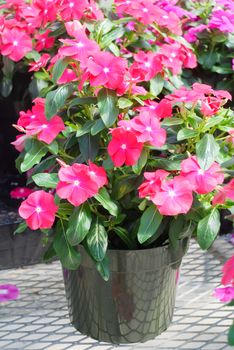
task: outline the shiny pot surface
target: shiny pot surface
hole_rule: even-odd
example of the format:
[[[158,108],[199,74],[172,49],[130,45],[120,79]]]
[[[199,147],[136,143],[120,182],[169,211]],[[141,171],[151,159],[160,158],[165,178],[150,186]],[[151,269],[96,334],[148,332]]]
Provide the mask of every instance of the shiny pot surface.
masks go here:
[[[169,250],[167,246],[157,248],[133,251],[127,250],[108,250],[111,272],[109,281],[105,282],[96,270],[94,264],[82,246],[78,247],[82,257],[82,265],[75,271],[63,270],[65,287],[70,318],[71,322],[78,331],[95,339],[116,344],[142,342],[152,339],[167,329],[172,319],[174,309],[176,289],[182,257],[187,249],[188,242],[184,240],[176,253]]]

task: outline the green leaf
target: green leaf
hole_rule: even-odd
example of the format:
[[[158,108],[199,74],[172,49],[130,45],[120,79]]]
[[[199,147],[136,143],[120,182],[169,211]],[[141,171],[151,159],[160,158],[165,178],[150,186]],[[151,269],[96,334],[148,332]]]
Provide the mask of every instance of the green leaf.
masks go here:
[[[212,118],[208,118],[208,119],[205,125],[202,130],[204,132],[205,132],[214,126],[220,123],[224,120],[223,116],[212,116]]]
[[[12,79],[14,73],[15,63],[10,59],[6,56],[2,56],[3,67],[2,70],[4,76],[10,80]]]
[[[128,193],[132,191],[136,188],[137,188],[140,183],[140,180],[138,176],[136,175],[124,175],[120,177],[120,175],[114,182],[114,183],[112,191],[112,197],[116,199],[114,200],[118,200],[120,199]]]
[[[69,105],[69,109],[73,107],[75,107],[79,105],[87,105],[96,104],[97,102],[97,98],[92,96],[88,97],[78,97],[73,99]]]
[[[13,86],[12,79],[7,77],[3,76],[2,80],[0,84],[0,92],[3,97],[8,97],[10,94],[13,88]]]
[[[179,247],[179,241],[180,235],[183,229],[184,225],[184,220],[185,222],[183,215],[179,215],[178,217],[173,218],[171,222],[170,221],[169,232],[169,238],[170,246],[175,250],[177,250]]]
[[[154,204],[147,208],[147,210],[142,214],[140,222],[140,226],[137,234],[138,240],[141,244],[145,242],[155,234],[157,230],[161,223],[163,217],[158,211],[155,205]]]
[[[57,114],[57,112],[65,106],[66,99],[71,95],[73,90],[71,85],[64,85],[59,87],[55,90],[49,92],[46,96],[45,107],[45,111],[46,117],[49,121],[53,116]]]
[[[230,346],[234,346],[234,324],[231,326],[230,326],[228,334],[228,343]]]
[[[178,160],[166,159],[160,158],[156,158],[158,159],[154,159],[154,165],[158,168],[170,171],[179,170],[181,169],[181,163],[182,159]]]
[[[24,172],[30,169],[36,164],[38,164],[41,160],[43,156],[47,153],[47,146],[34,139],[33,139],[31,143],[30,147],[26,153],[22,163],[21,164],[20,168],[22,172]]]
[[[205,250],[209,248],[212,244],[216,237],[219,231],[220,227],[220,216],[219,211],[215,208],[213,208],[210,214],[205,217],[201,220],[199,221],[197,229],[197,239],[200,246],[203,250]]]
[[[58,151],[59,147],[57,141],[54,140],[51,144],[47,145],[48,150],[53,154],[56,155],[58,154]]]
[[[27,228],[27,223],[24,221],[20,223],[17,228],[14,232],[14,234],[16,234],[24,232]]]
[[[102,36],[101,41],[100,39],[100,44],[101,48],[105,48],[109,47],[110,44],[114,41],[116,41],[116,39],[120,38],[124,35],[125,31],[125,29],[123,27],[119,26],[113,29],[113,30]]]
[[[93,136],[89,134],[86,134],[78,138],[78,141],[80,149],[81,154],[86,161],[90,161],[88,160],[94,161],[98,153],[99,149],[99,137],[97,136]]]
[[[136,164],[132,166],[133,171],[134,173],[139,175],[146,164],[147,162],[149,153],[147,149],[143,149],[141,153],[141,155]]]
[[[79,137],[88,133],[90,133],[91,129],[94,124],[94,121],[87,121],[83,126],[78,129],[76,133],[76,137]]]
[[[120,99],[119,97],[118,104],[118,105],[120,109],[124,109],[129,107],[132,106],[133,102],[130,100],[126,98],[121,97]]]
[[[102,187],[99,191],[99,193],[98,194],[94,196],[97,201],[102,204],[102,205],[111,215],[116,216],[118,215],[118,206],[112,201],[108,192],[106,188],[104,187]]]
[[[32,58],[34,61],[38,61],[39,60],[41,56],[37,51],[33,50],[27,53],[26,54],[25,56],[26,58],[31,60]]]
[[[108,281],[110,277],[109,262],[109,260],[107,256],[106,255],[102,261],[95,262],[96,267],[98,271],[102,277],[105,281]]]
[[[51,243],[47,249],[43,256],[43,261],[45,262],[49,262],[56,256],[56,252],[53,246],[53,243]]]
[[[39,173],[32,176],[33,181],[35,182],[37,186],[41,187],[50,188],[56,188],[58,181],[59,181],[57,173]]]
[[[33,174],[40,173],[44,171],[49,169],[56,164],[56,158],[53,154],[52,156],[47,157],[36,166],[33,169]]]
[[[52,75],[52,79],[54,83],[58,83],[57,82],[60,78],[64,72],[68,65],[69,61],[67,58],[62,58],[64,59],[59,59],[55,64],[53,68]]]
[[[53,246],[54,249],[61,262],[64,267],[70,270],[75,270],[79,267],[81,260],[81,256],[79,252],[71,246],[66,238],[65,233],[65,229],[60,220],[56,226],[56,235],[54,239]]]
[[[205,134],[201,140],[196,144],[196,153],[200,167],[204,170],[207,170],[212,165],[216,158],[219,152],[220,147],[219,146],[212,135],[210,134]]]
[[[111,127],[115,122],[119,113],[119,110],[117,106],[118,100],[117,96],[115,91],[106,89],[105,87],[98,92],[98,105],[100,113],[100,115],[104,123],[107,128]]]
[[[103,225],[99,223],[97,218],[96,223],[92,224],[91,229],[86,237],[86,242],[90,252],[91,256],[97,261],[102,261],[104,258],[106,253],[108,242],[108,238],[107,233]]]
[[[150,80],[150,91],[154,96],[158,96],[162,91],[164,86],[164,79],[161,74],[157,74],[154,78]]]
[[[183,124],[183,120],[178,118],[172,117],[173,118],[168,118],[164,119],[161,123],[162,126],[171,126]]]
[[[91,135],[96,135],[100,132],[105,128],[105,124],[103,123],[102,119],[97,119],[91,129]]]
[[[192,138],[198,135],[197,131],[190,129],[186,128],[182,128],[178,133],[177,136],[177,140],[180,141],[191,138]]]
[[[92,218],[90,210],[88,205],[86,204],[82,204],[81,206],[74,209],[73,213],[69,219],[68,228],[66,232],[66,235],[69,242],[72,246],[75,246],[82,242],[88,233],[90,229]]]
[[[113,227],[113,230],[126,245],[129,248],[127,249],[132,249],[136,248],[134,242],[132,242],[131,238],[128,231],[125,229],[121,227]]]

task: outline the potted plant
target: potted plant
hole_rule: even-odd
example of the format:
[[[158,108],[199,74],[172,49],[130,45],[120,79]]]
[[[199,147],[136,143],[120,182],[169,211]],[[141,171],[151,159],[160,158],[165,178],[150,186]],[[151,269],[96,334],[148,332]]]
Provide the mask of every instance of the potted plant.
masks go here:
[[[133,3],[116,0],[114,10],[110,13],[99,9],[94,2],[53,2],[44,3],[39,12],[41,20],[48,30],[56,32],[57,37],[55,54],[48,57],[42,56],[30,64],[36,72],[35,77],[44,84],[39,97],[34,100],[32,109],[20,114],[16,127],[22,133],[14,144],[21,153],[16,163],[21,172],[30,172],[31,179],[38,188],[20,206],[19,213],[31,230],[41,229],[52,241],[46,254],[46,260],[57,254],[64,268],[64,279],[71,321],[78,330],[97,339],[114,343],[142,342],[155,337],[167,328],[172,318],[180,265],[191,235],[195,236],[202,249],[208,249],[218,234],[220,226],[220,209],[226,209],[233,205],[233,181],[229,181],[233,171],[233,113],[223,107],[231,98],[229,93],[198,82],[190,86],[181,86],[182,68],[196,68],[197,62],[191,47],[182,36],[181,20],[174,12],[165,10],[153,2],[142,0]],[[32,11],[37,9],[38,1],[32,3]],[[53,10],[58,5],[57,17]],[[25,228],[21,223],[20,230]]]

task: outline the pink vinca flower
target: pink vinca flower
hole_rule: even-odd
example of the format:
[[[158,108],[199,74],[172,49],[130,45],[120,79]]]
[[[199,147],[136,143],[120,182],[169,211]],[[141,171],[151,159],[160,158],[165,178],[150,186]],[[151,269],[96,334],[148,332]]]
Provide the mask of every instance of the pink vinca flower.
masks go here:
[[[19,296],[19,290],[15,285],[11,284],[3,284],[1,285],[0,286],[0,303],[3,302],[11,301],[12,300],[16,300]]]
[[[56,138],[59,133],[65,129],[65,126],[62,119],[58,116],[55,116],[49,120],[47,120],[43,114],[41,115],[37,115],[35,119],[29,124],[26,126],[26,130],[28,135],[36,135],[38,140],[42,141],[48,144],[49,144]]]
[[[138,81],[148,81],[152,79],[157,74],[162,71],[163,67],[159,56],[157,53],[149,52],[146,53],[142,51],[141,51],[134,55],[134,59],[135,61],[131,67],[130,71],[132,72],[134,71],[136,81],[136,74],[140,77]]]
[[[86,65],[88,57],[91,56],[95,55],[96,52],[100,51],[98,44],[94,41],[89,39],[86,34],[84,28],[79,25],[74,21],[74,23],[72,22],[68,22],[69,25],[66,26],[68,33],[76,38],[74,39],[60,39],[60,40],[63,44],[63,45],[59,50],[59,55],[63,57],[70,56],[76,59],[82,63],[84,65]]]
[[[180,214],[186,214],[190,209],[192,205],[193,201],[193,197],[191,187],[189,182],[183,176],[178,176],[168,180],[162,182],[161,187],[155,194],[155,195],[151,197],[152,202],[156,205],[161,215],[174,216]]]
[[[98,193],[99,188],[103,186],[106,182],[105,171],[103,168],[99,168],[92,164],[91,162],[89,166],[82,164],[78,164],[76,163],[70,166],[62,167],[59,171],[58,175],[60,180],[57,186],[56,191],[59,197],[63,199],[67,199],[69,202],[75,206],[78,206],[86,201],[87,199],[92,197]]]
[[[49,49],[54,45],[54,41],[55,41],[54,37],[48,35],[52,32],[49,30],[44,31],[46,32],[36,34],[35,37],[36,42],[35,45],[35,49],[39,52],[43,50],[44,49]]]
[[[1,53],[3,56],[7,56],[14,61],[20,61],[26,54],[32,50],[32,41],[30,37],[23,31],[15,28],[11,29],[5,28],[3,32],[1,34],[1,44],[0,49]]]
[[[216,288],[214,291],[213,296],[223,302],[232,302],[230,301],[234,300],[234,287],[225,287],[223,288]]]
[[[160,123],[157,118],[151,116],[149,112],[144,111],[139,114],[140,115],[136,117],[131,120],[131,125],[136,134],[138,142],[148,142],[153,146],[157,147],[161,147],[165,144],[166,140],[166,131],[162,128],[160,127]]]
[[[22,152],[24,149],[26,140],[30,138],[30,136],[28,135],[18,135],[17,134],[16,139],[13,143],[12,141],[11,143],[15,148],[17,151]]]
[[[222,184],[224,180],[224,176],[220,167],[218,163],[214,162],[209,169],[205,170],[201,169],[200,165],[199,165],[196,157],[194,156],[189,158],[182,161],[181,166],[181,175],[185,177],[190,182],[190,186],[192,186],[194,191],[200,194],[205,194],[210,192],[214,190],[218,184]]]
[[[25,187],[17,187],[13,189],[10,193],[11,198],[18,199],[22,199],[28,197],[32,192],[33,194],[33,190],[29,188]]]
[[[100,167],[95,164],[91,162],[89,162],[89,166],[88,173],[91,178],[97,183],[98,187],[99,189],[108,183],[106,172],[104,168],[102,167]]]
[[[155,195],[157,191],[159,191],[161,187],[162,181],[164,181],[169,174],[170,173],[164,170],[158,170],[154,172],[145,172],[144,174],[144,178],[147,180],[140,185],[138,189],[139,191],[139,197],[142,198],[148,197],[151,198]]]
[[[136,110],[141,111],[146,111],[150,113],[151,115],[155,117],[159,120],[166,118],[168,118],[172,116],[172,103],[169,101],[165,99],[162,99],[159,103],[152,100],[145,100],[144,102],[144,106],[140,106],[136,108]]]
[[[92,59],[89,59],[87,63],[87,70],[90,75],[89,79],[91,86],[104,86],[110,89],[116,89],[122,84],[126,70],[127,64],[124,58],[116,57],[108,52],[97,52]]]
[[[124,128],[117,128],[111,130],[112,138],[108,146],[108,152],[115,166],[118,167],[122,166],[125,162],[126,165],[135,165],[138,160],[140,156],[143,147],[143,143],[138,142],[137,138],[134,132],[125,130]]]
[[[232,256],[224,265],[222,271],[223,269],[223,276],[221,282],[224,285],[232,285],[233,288],[234,286],[234,256]]]
[[[89,7],[89,2],[86,0],[81,0],[83,1],[77,0],[64,0],[61,5],[60,8],[60,15],[63,21],[75,20],[79,20],[84,15],[84,11]]]
[[[76,81],[77,79],[76,73],[71,69],[70,68],[66,68],[63,73],[61,77],[57,80],[57,84],[66,84],[73,81]]]
[[[42,229],[46,229],[51,228],[54,222],[55,218],[55,214],[59,208],[55,204],[53,195],[42,190],[36,191],[29,195],[27,199],[20,204],[19,210],[19,214],[22,218],[26,220],[27,225],[33,230]]]
[[[220,30],[221,32],[232,33],[234,32],[234,13],[231,11],[218,10],[213,12],[209,23],[209,28],[216,28]]]
[[[43,54],[38,61],[31,63],[29,63],[29,64],[30,67],[29,72],[34,71],[39,71],[42,67],[46,67],[47,64],[50,58],[50,55],[48,54]]]
[[[219,191],[215,196],[212,202],[213,205],[219,204],[223,204],[228,199],[232,199],[230,200],[234,201],[234,179],[232,179],[228,184],[221,188],[220,189]]]

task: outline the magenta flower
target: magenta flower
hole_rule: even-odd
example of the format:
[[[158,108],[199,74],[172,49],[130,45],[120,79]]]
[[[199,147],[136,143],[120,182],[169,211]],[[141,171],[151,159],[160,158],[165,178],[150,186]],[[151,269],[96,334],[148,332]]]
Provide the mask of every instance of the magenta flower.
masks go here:
[[[193,202],[193,198],[191,186],[188,180],[181,176],[177,176],[172,179],[167,180],[162,182],[161,187],[155,194],[155,195],[151,197],[152,202],[155,203],[161,215],[174,216],[180,214],[185,214],[189,211],[191,207]]]
[[[51,228],[54,222],[55,218],[55,214],[58,208],[55,204],[53,195],[42,190],[36,191],[30,194],[26,200],[22,202],[19,208],[19,214],[22,218],[26,220],[27,225],[33,230]]]
[[[48,54],[43,54],[38,61],[30,63],[29,64],[30,67],[29,72],[34,71],[39,71],[42,67],[46,67],[47,64],[50,58],[50,55]]]
[[[158,119],[153,116],[149,113],[149,112],[145,111],[138,114],[140,115],[136,117],[131,120],[131,125],[133,130],[134,130],[137,137],[137,141],[140,142],[145,143],[143,142],[148,142],[153,146],[157,147],[161,147],[165,144],[166,138],[166,130],[160,127],[160,123]]]
[[[194,191],[200,194],[205,194],[210,192],[214,190],[217,185],[223,183],[224,179],[224,176],[218,163],[214,162],[210,167],[210,168],[206,170],[202,170],[197,160],[196,155],[186,159],[182,161],[181,166],[181,175],[185,177],[190,183],[190,186],[192,186]]]
[[[33,191],[32,189],[25,187],[17,187],[13,189],[10,193],[11,198],[18,199],[20,199],[28,197]]]
[[[15,285],[11,284],[6,284],[4,285],[0,285],[0,303],[3,302],[11,301],[12,300],[16,300],[19,296],[19,290]]]
[[[234,300],[234,287],[224,287],[222,288],[216,288],[214,291],[213,296],[220,300],[220,301],[225,302],[232,302],[230,301]]]
[[[96,165],[90,162],[89,166],[82,164],[75,163],[70,166],[62,167],[59,171],[58,175],[60,180],[57,186],[56,191],[59,197],[63,199],[67,199],[69,202],[75,206],[78,206],[86,201],[87,199],[92,197],[97,194],[99,189],[105,184],[107,183],[107,179],[106,174],[104,168],[96,166]]]
[[[102,85],[110,89],[116,89],[123,83],[124,77],[127,65],[125,59],[118,57],[116,57],[112,54],[108,52],[96,52],[93,58],[87,61],[87,70],[90,75],[89,80],[90,78],[90,86],[100,86]]]
[[[139,191],[139,197],[141,198],[150,197],[150,198],[154,196],[155,195],[157,191],[159,191],[161,187],[162,181],[164,181],[169,174],[170,173],[164,170],[157,170],[154,172],[145,172],[144,174],[144,178],[147,180],[140,185],[138,189]]]
[[[212,28],[216,28],[220,30],[222,32],[233,33],[234,31],[234,13],[230,11],[219,10],[212,12],[212,16],[211,19],[209,23],[209,26],[212,30]]]
[[[140,156],[143,147],[143,143],[138,142],[137,138],[134,132],[125,130],[124,128],[116,128],[111,130],[112,138],[108,146],[108,152],[115,166],[118,167],[122,166],[125,162],[126,165],[135,165],[138,160]]]
[[[50,49],[53,45],[55,40],[54,37],[48,35],[52,32],[49,30],[44,31],[46,32],[36,34],[35,37],[36,40],[35,49],[40,52],[41,50],[46,49]]]
[[[215,196],[212,202],[212,204],[222,204],[228,199],[232,199],[230,200],[234,201],[234,180],[233,178],[230,182],[223,187],[219,189],[218,193]]]
[[[1,34],[1,43],[0,50],[2,55],[7,56],[14,61],[20,61],[26,54],[32,50],[32,41],[30,37],[23,31],[15,28],[11,29],[5,28],[3,32]]]
[[[89,2],[86,0],[81,0],[83,1],[77,0],[65,0],[61,3],[60,8],[60,13],[61,17],[64,21],[75,20],[80,20],[83,15],[85,11],[89,6]]]
[[[229,259],[228,259],[226,263],[224,265],[222,271],[223,269],[223,276],[221,282],[223,285],[227,285],[231,284],[233,288],[234,286],[234,255]]]

